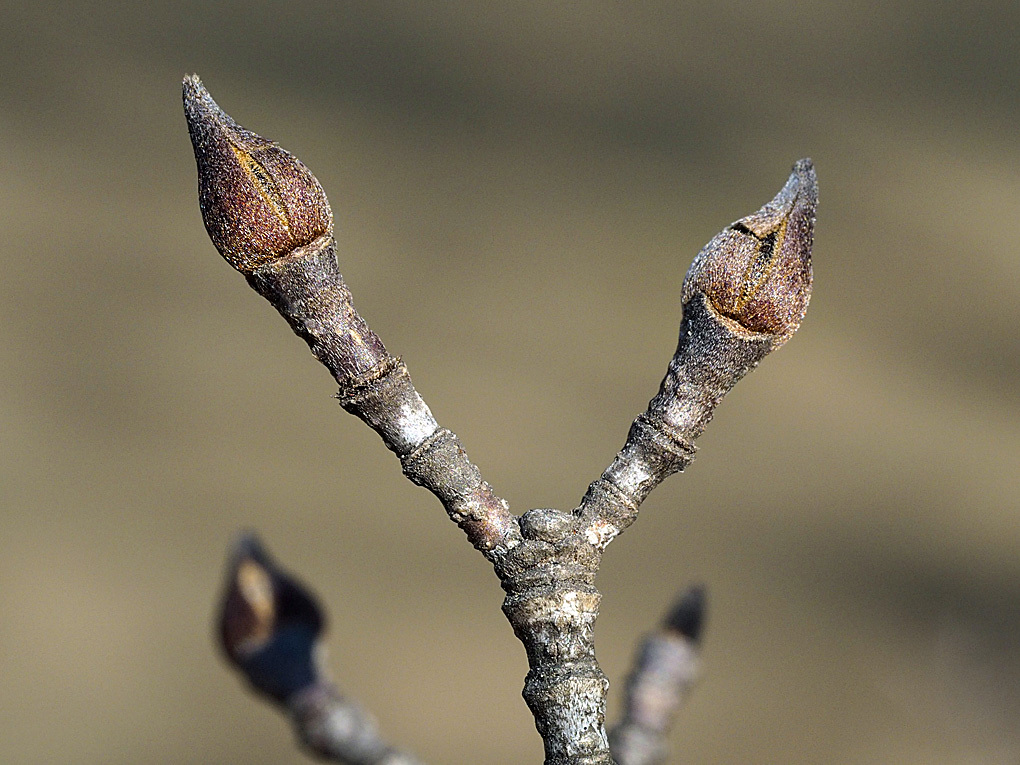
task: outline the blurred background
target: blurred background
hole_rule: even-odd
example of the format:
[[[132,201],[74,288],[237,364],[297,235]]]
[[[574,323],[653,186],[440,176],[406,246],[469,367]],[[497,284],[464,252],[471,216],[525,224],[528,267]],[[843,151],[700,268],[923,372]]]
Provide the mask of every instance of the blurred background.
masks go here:
[[[1016,2],[751,2],[281,3],[0,3],[0,250],[0,761],[7,763],[303,763],[286,719],[250,694],[220,659],[211,636],[226,550],[240,528],[258,529],[272,553],[317,591],[331,612],[329,664],[340,686],[370,707],[391,739],[435,763],[540,763],[542,746],[520,694],[527,660],[500,612],[499,583],[431,496],[410,484],[376,436],[336,406],[333,382],[275,312],[217,255],[201,226],[192,153],[180,103],[180,77],[197,71],[220,104],[242,124],[284,144],[316,173],[334,205],[342,270],[363,313],[393,353],[402,355],[440,422],[458,433],[488,481],[520,512],[534,506],[572,508],[622,444],[630,422],[655,392],[677,340],[680,283],[693,256],[718,230],[772,198],[798,157],[813,157],[821,184],[812,305],[798,335],[730,394],[701,442],[698,460],[651,495],[635,525],[608,549],[600,576],[599,659],[613,683],[611,721],[635,643],[687,583],[706,581],[710,602],[702,681],[671,737],[676,763],[1014,764],[1020,762],[1020,393],[1020,244],[1019,44]]]

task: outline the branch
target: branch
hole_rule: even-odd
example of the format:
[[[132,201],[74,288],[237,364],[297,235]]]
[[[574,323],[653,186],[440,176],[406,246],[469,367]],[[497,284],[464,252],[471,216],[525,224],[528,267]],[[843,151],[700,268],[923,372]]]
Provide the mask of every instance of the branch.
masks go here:
[[[356,310],[338,269],[330,209],[320,185],[302,163],[275,144],[239,126],[216,105],[196,76],[184,80],[184,103],[199,172],[200,205],[208,234],[224,258],[247,278],[249,284],[274,305],[340,384],[340,404],[372,427],[400,460],[406,477],[432,491],[475,546],[492,563],[506,595],[502,609],[527,652],[530,667],[523,692],[544,741],[547,765],[608,765],[612,762],[604,721],[608,681],[595,659],[593,628],[601,598],[593,583],[606,545],[635,519],[638,506],[656,485],[691,462],[695,441],[725,393],[766,355],[789,339],[805,313],[811,284],[810,254],[816,198],[815,175],[809,160],[798,161],[783,191],[759,211],[725,229],[700,252],[683,283],[683,316],[678,347],[658,393],[632,427],[624,448],[572,513],[536,508],[517,518],[484,481],[453,433],[440,427],[412,384],[404,364],[390,355]]]
[[[612,753],[618,765],[656,765],[665,761],[667,755],[666,738],[677,711],[689,694],[697,678],[701,636],[705,615],[705,592],[701,586],[691,588],[679,599],[658,629],[644,637],[626,685],[626,697],[621,721],[610,734]]]
[[[352,297],[338,269],[331,211],[320,184],[302,163],[279,146],[238,125],[218,107],[196,76],[184,79],[184,106],[198,167],[200,205],[209,236],[225,259],[246,277],[251,287],[272,303],[340,384],[340,404],[372,427],[400,459],[407,478],[433,492],[476,548],[492,561],[520,542],[520,532],[506,502],[495,495],[483,480],[453,433],[440,427],[414,387],[404,364],[389,354],[382,342],[353,307]]]
[[[381,739],[373,719],[356,703],[344,697],[326,677],[320,662],[325,653],[320,641],[326,621],[316,599],[305,587],[277,566],[254,535],[248,534],[238,540],[230,556],[219,622],[220,644],[230,663],[244,675],[254,689],[275,704],[288,710],[299,739],[307,750],[325,759],[349,765],[421,765],[419,760],[389,746]]]
[[[624,446],[610,466],[590,486],[575,514],[582,520],[586,537],[602,549],[636,519],[639,506],[655,487],[672,474],[681,471],[694,459],[696,440],[712,418],[715,409],[726,393],[770,352],[780,347],[794,334],[806,312],[812,283],[811,254],[818,188],[810,159],[797,162],[789,179],[777,196],[755,213],[733,223],[711,240],[694,260],[682,287],[683,316],[678,345],[658,392],[644,413],[635,419]]]

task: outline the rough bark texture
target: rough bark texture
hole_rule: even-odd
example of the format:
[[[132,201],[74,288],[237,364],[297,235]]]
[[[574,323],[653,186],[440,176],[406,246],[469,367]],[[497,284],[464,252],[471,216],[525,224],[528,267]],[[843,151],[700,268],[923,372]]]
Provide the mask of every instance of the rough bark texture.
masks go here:
[[[682,471],[694,458],[696,440],[706,427],[723,396],[772,349],[768,336],[735,334],[723,319],[711,309],[703,293],[696,293],[685,306],[678,346],[657,394],[650,402],[647,410],[635,419],[624,446],[612,463],[590,487],[575,513],[584,523],[584,535],[602,549],[636,519],[639,506],[655,487],[672,474]]]
[[[404,363],[391,356],[354,307],[350,293],[338,269],[334,239],[330,236],[257,268],[247,276],[252,287],[272,303],[341,385],[337,397],[345,410],[356,415],[380,435],[387,447],[399,457],[406,477],[434,493],[475,546],[492,560],[521,541],[519,529],[505,502],[495,495],[467,456],[454,433],[440,427],[414,387]]]
[[[522,516],[520,524],[525,541],[507,555],[498,573],[507,595],[502,609],[527,650],[530,669],[525,681],[523,695],[535,717],[537,727],[545,742],[546,763],[611,763],[604,725],[608,681],[595,659],[594,628],[600,597],[593,584],[601,556],[599,551],[579,534],[575,517],[554,509],[534,509]]]
[[[339,272],[334,240],[331,234],[319,238],[310,244],[289,252],[286,256],[259,266],[246,275],[250,285],[277,308],[296,333],[307,342],[316,358],[323,363],[341,385],[349,385],[386,363],[389,357],[381,341],[370,329],[353,307],[351,295]]]

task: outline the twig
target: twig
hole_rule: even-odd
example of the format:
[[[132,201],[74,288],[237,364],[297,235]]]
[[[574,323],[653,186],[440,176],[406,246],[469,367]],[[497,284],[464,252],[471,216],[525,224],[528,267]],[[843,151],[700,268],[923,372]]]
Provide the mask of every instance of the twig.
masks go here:
[[[659,390],[646,411],[635,419],[623,448],[599,479],[592,483],[576,512],[583,520],[587,537],[603,548],[636,519],[638,507],[657,485],[674,473],[682,471],[694,458],[696,438],[703,432],[723,396],[762,359],[792,337],[806,312],[812,281],[810,257],[818,189],[812,163],[807,159],[797,162],[789,179],[777,196],[756,213],[736,221],[711,240],[693,261],[682,286],[683,317],[678,345]]]
[[[386,744],[380,737],[374,721],[359,705],[342,695],[328,679],[322,664],[324,650],[320,642],[326,619],[316,599],[301,583],[278,567],[253,533],[239,537],[230,556],[219,621],[221,646],[228,659],[247,679],[253,688],[290,713],[298,738],[308,751],[326,759],[347,765],[421,765],[419,760]]]
[[[593,632],[600,596],[593,582],[606,545],[635,519],[638,506],[656,485],[691,462],[695,441],[725,393],[762,358],[792,336],[806,309],[811,283],[810,255],[816,198],[815,175],[809,160],[798,161],[785,187],[770,204],[722,231],[697,257],[683,285],[684,316],[677,350],[658,394],[634,423],[624,448],[573,512],[536,508],[517,518],[482,479],[452,432],[439,427],[399,359],[393,358],[353,307],[350,294],[338,270],[330,209],[319,183],[301,163],[277,145],[242,128],[218,108],[196,76],[184,80],[185,109],[198,166],[201,211],[210,237],[223,256],[281,313],[338,381],[340,404],[372,427],[400,460],[406,477],[433,492],[472,543],[492,563],[506,593],[503,610],[527,652],[530,667],[523,692],[543,739],[547,765],[607,765],[612,762],[604,726],[607,679],[595,660]]]
[[[665,761],[667,754],[666,738],[677,711],[689,694],[697,678],[700,641],[705,615],[705,587],[697,586],[691,588],[679,599],[658,629],[643,639],[627,682],[621,722],[610,733],[611,749],[617,765],[656,765]]]
[[[382,342],[353,307],[351,295],[339,272],[332,233],[332,213],[319,183],[301,162],[274,143],[238,126],[211,98],[196,76],[184,80],[184,105],[199,170],[200,205],[209,235],[226,260],[247,277],[249,284],[274,305],[339,383],[341,405],[370,425],[401,460],[407,477],[434,492],[474,545],[493,561],[520,542],[520,531],[504,500],[494,495],[451,432],[440,428],[411,382],[405,366],[387,352]]]

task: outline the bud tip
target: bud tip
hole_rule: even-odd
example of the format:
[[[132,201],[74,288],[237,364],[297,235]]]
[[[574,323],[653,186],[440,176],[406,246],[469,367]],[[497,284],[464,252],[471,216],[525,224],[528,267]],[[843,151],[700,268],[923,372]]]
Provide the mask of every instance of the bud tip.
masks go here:
[[[703,629],[707,607],[706,602],[706,589],[704,585],[699,584],[690,587],[676,602],[664,621],[663,626],[668,630],[679,634],[696,643],[700,641],[701,635]]]
[[[773,348],[782,345],[796,331],[807,309],[812,283],[811,255],[817,200],[817,182],[812,160],[802,159],[795,163],[786,184],[773,199],[756,212],[733,223],[710,241],[695,259],[685,279],[682,298],[684,305],[698,292],[704,293],[715,312],[741,331],[771,335]]]
[[[242,533],[232,547],[229,558],[225,592],[219,614],[219,635],[222,648],[233,665],[242,672],[258,690],[279,701],[285,701],[289,696],[313,683],[317,675],[315,659],[316,646],[324,624],[321,609],[313,596],[299,583],[277,567],[254,533]]]
[[[197,75],[187,75],[182,82],[184,108],[198,168],[200,206],[207,231],[214,244],[226,260],[243,273],[249,273],[263,264],[279,259],[332,233],[332,213],[325,195],[317,180],[301,162],[276,144],[240,126],[216,104]]]

